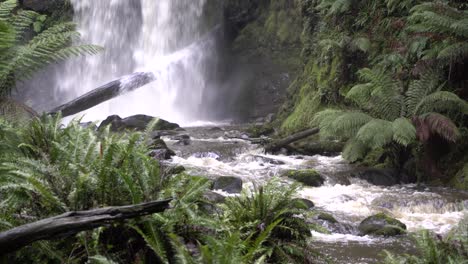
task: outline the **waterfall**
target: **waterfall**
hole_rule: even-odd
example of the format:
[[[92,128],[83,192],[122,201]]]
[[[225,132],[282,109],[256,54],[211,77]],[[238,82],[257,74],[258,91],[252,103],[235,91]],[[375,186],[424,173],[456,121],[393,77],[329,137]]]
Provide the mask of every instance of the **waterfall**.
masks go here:
[[[123,117],[135,114],[145,114],[159,117],[183,124],[206,119],[206,113],[213,110],[208,108],[217,88],[210,77],[216,69],[218,55],[216,51],[216,23],[206,23],[207,0],[72,0],[75,15],[74,19],[82,36],[81,42],[96,44],[104,47],[105,51],[100,55],[71,60],[58,70],[56,75],[57,83],[56,94],[66,96],[68,100],[85,93],[111,80],[136,71],[150,71],[156,75],[157,81],[134,92],[103,104],[78,115],[84,115],[84,120],[101,120],[114,113]]]

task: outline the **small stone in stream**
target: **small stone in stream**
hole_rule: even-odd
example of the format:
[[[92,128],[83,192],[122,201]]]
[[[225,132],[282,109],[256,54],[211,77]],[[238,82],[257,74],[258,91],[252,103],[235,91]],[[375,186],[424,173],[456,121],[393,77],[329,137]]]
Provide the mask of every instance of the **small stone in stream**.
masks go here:
[[[308,170],[294,170],[286,172],[283,176],[286,176],[299,182],[305,185],[306,186],[314,187],[318,187],[323,185],[325,181],[323,177],[315,170],[311,169],[306,169]]]
[[[369,217],[363,220],[360,224],[358,228],[362,235],[367,235],[384,236],[386,237],[400,235],[406,233],[406,225],[400,221],[391,217],[390,217],[383,213],[380,213]]]
[[[185,167],[184,167],[180,165],[172,167],[171,167],[167,170],[166,174],[169,175],[177,175],[182,173],[186,171]]]
[[[315,207],[315,204],[311,201],[307,199],[301,198],[295,198],[294,200],[293,198],[293,203],[299,203],[300,205],[304,205],[306,209],[311,209]]]
[[[204,195],[203,193],[203,198],[209,202],[217,204],[218,203],[223,203],[226,199],[226,197],[220,194],[213,191],[207,191]]]
[[[221,190],[231,194],[236,193],[240,193],[242,190],[243,181],[239,178],[230,176],[224,176],[217,179],[216,179],[213,185],[213,190]]]
[[[208,129],[208,131],[213,132],[220,132],[224,130],[218,127],[211,127],[213,128]]]
[[[338,223],[338,222],[331,214],[327,213],[320,213],[317,218],[318,219],[326,221],[332,223]]]

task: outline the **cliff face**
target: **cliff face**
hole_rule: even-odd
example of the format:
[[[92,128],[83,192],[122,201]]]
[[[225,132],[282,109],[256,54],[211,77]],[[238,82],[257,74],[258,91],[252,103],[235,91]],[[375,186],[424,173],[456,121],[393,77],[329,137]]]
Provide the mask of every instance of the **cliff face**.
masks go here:
[[[303,21],[300,12],[300,6],[297,1],[287,0],[265,1],[235,0],[227,0],[225,7],[226,28],[228,43],[228,59],[231,71],[229,75],[230,82],[241,88],[242,93],[236,107],[241,110],[240,115],[251,120],[267,116],[272,113],[276,113],[285,100],[287,89],[299,73],[301,68],[301,53],[302,45],[300,36],[302,31]]]

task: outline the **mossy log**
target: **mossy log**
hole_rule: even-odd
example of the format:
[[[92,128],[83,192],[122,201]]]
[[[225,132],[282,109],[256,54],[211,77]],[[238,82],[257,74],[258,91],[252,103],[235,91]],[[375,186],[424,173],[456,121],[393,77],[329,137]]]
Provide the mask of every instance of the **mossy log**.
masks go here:
[[[17,227],[7,231],[0,233],[0,256],[13,252],[36,241],[53,239],[57,237],[72,235],[82,231],[89,230],[115,222],[161,212],[169,208],[169,204],[172,200],[165,200],[161,201],[156,201],[134,205],[123,206],[102,208],[92,210],[68,212],[61,215],[45,219],[35,222]]]
[[[135,90],[147,84],[152,82],[156,79],[153,73],[143,72],[138,72],[118,79],[108,83],[85,94],[50,111],[49,114],[56,114],[61,112],[62,116],[64,117],[79,113],[83,111],[91,108],[104,102],[121,95]]]
[[[312,129],[305,130],[300,132],[281,139],[272,142],[265,147],[265,152],[270,153],[275,152],[288,145],[295,142],[316,134],[319,133],[319,128],[310,128]]]

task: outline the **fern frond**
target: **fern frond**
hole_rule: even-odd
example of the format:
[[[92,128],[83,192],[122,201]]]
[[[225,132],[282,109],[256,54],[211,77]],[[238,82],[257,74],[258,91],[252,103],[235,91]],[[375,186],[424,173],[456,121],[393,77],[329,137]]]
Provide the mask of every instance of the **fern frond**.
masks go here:
[[[360,112],[346,112],[341,115],[335,119],[328,129],[331,130],[329,135],[335,135],[335,136],[347,139],[355,136],[361,127],[366,124],[374,118],[364,113]]]
[[[421,76],[418,80],[411,82],[406,93],[406,97],[405,101],[409,114],[413,114],[418,105],[424,97],[425,98],[428,94],[430,94],[442,88],[439,86],[440,80],[440,74],[432,70],[426,70]]]
[[[377,148],[382,147],[391,142],[393,138],[393,127],[392,123],[386,120],[378,119],[374,119],[369,122],[360,128],[355,138],[368,146],[373,149]]]
[[[407,146],[412,143],[416,140],[416,129],[409,119],[405,118],[399,118],[394,121],[392,125],[393,129],[393,140],[399,144],[405,146]]]
[[[19,1],[15,0],[5,0],[7,1],[0,2],[0,20],[4,21],[8,20],[11,16],[12,11],[17,7],[18,3],[17,2]]]
[[[464,100],[460,98],[455,94],[451,92],[445,91],[438,91],[423,97],[420,101],[415,107],[413,114],[416,116],[429,112],[434,112],[455,111],[463,113],[468,113],[468,103]]]
[[[424,142],[428,140],[432,135],[438,135],[444,139],[450,142],[454,142],[458,139],[459,135],[459,131],[457,127],[450,118],[438,113],[427,113],[413,119],[413,124],[414,122],[417,129],[417,133],[419,140]]]
[[[451,62],[456,62],[468,57],[468,43],[466,42],[456,42],[445,47],[441,50],[438,52],[437,59],[446,63],[447,64]]]
[[[32,25],[35,21],[39,14],[33,11],[27,10],[19,10],[10,20],[10,22],[12,26],[17,34],[17,40],[21,40],[24,34],[25,33],[30,29]]]
[[[361,159],[365,156],[369,149],[366,144],[354,138],[349,140],[346,144],[342,154],[345,159],[351,162],[355,162],[360,159]]]

